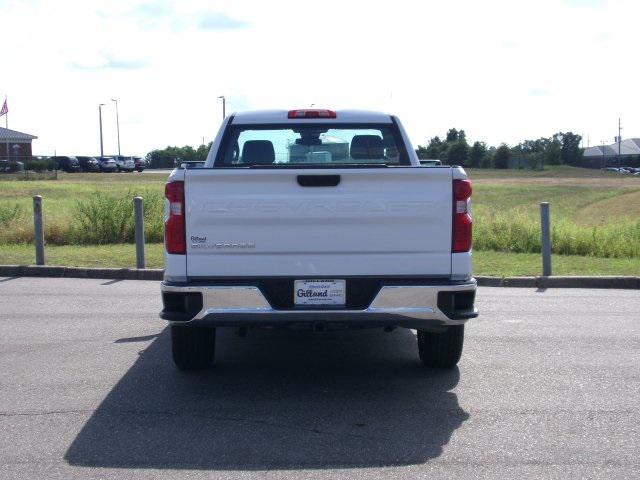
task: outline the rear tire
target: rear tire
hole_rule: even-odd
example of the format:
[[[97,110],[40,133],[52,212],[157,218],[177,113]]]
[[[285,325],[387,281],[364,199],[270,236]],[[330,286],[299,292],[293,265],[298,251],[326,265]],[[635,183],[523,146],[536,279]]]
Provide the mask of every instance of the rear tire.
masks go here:
[[[423,364],[428,367],[446,369],[456,366],[461,357],[464,340],[464,325],[446,327],[445,331],[437,333],[426,331],[418,330],[417,335],[419,356]]]
[[[213,363],[215,355],[215,342],[216,332],[215,328],[211,327],[171,326],[171,332],[172,354],[175,365],[181,370],[189,371],[196,370],[201,370],[209,367]]]

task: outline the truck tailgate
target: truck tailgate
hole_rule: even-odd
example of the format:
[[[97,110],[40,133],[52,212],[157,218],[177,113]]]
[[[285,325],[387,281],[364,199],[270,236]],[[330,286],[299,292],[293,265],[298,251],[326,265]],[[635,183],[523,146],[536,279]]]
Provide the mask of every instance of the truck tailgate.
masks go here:
[[[448,276],[451,272],[452,181],[450,168],[401,167],[397,168],[290,169],[277,168],[269,169],[219,168],[186,170],[185,175],[187,257],[187,276],[192,277],[255,277],[293,276],[302,278],[379,275],[417,275]],[[340,176],[337,186],[300,186],[298,176]]]

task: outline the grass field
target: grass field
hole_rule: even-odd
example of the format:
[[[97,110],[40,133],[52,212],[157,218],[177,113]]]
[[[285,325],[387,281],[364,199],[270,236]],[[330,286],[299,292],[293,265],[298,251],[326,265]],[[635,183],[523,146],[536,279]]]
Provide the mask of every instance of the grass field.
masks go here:
[[[559,254],[555,263],[557,274],[640,274],[640,178],[569,167],[558,167],[542,171],[514,170],[473,170],[469,172],[474,184],[473,200],[475,260],[477,274],[515,275],[539,273],[540,232],[539,227],[539,201],[551,202],[554,253]],[[160,242],[162,238],[162,192],[166,174],[63,174],[55,181],[0,181],[0,263],[30,263],[32,232],[32,195],[43,195],[49,263],[90,265],[93,261],[100,265],[129,266],[134,264],[132,247],[120,242],[129,242],[133,239],[132,197],[139,194],[145,198],[146,234],[149,243],[149,265],[161,265],[162,259]]]
[[[96,230],[108,230],[110,223],[120,223],[117,227],[113,226],[114,233],[123,233],[120,240],[131,240],[133,232],[132,216],[133,206],[132,200],[134,196],[139,195],[145,198],[146,236],[149,241],[162,241],[162,211],[163,189],[166,175],[158,174],[71,174],[59,173],[59,180],[39,181],[0,181],[0,245],[29,242],[33,241],[32,210],[32,196],[42,195],[45,220],[45,238],[47,243],[55,245],[71,243],[78,244],[111,243],[117,240],[105,235],[102,242],[90,233]],[[94,228],[89,227],[85,222],[94,220]],[[11,218],[11,211],[17,211],[17,215]],[[101,208],[101,212],[95,209],[91,207]]]
[[[135,267],[135,249],[133,244],[111,244],[107,245],[89,245],[48,246],[46,250],[46,264],[85,267]],[[539,254],[510,253],[489,251],[475,251],[474,256],[474,274],[479,275],[508,277],[513,276],[540,275],[541,270],[541,258]],[[640,275],[640,262],[636,259],[613,259],[592,257],[556,255],[553,258],[554,275]],[[24,265],[35,264],[35,255],[33,245],[20,244],[0,246],[0,264]],[[148,268],[163,268],[163,244],[147,244],[146,259]]]

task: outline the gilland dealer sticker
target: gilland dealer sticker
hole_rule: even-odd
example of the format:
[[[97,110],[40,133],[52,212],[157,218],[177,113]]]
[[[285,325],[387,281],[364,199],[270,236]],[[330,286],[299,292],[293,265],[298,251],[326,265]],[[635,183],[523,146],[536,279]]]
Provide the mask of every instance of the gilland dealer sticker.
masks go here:
[[[294,283],[294,299],[296,305],[344,305],[346,296],[345,294],[346,288],[346,284],[345,280],[296,280]]]

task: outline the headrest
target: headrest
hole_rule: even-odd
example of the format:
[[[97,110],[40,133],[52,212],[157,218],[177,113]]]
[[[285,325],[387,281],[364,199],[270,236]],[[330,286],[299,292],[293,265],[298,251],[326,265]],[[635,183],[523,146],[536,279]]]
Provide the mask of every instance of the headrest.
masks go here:
[[[295,144],[299,145],[310,146],[317,146],[322,145],[322,142],[320,138],[311,137],[307,137],[305,138],[300,138],[295,140]]]
[[[382,138],[376,135],[355,135],[352,139],[350,149],[350,156],[354,159],[379,159],[384,157],[384,146]]]
[[[274,163],[275,159],[275,154],[272,142],[265,140],[251,140],[245,142],[242,149],[242,164],[257,165],[269,165]]]

